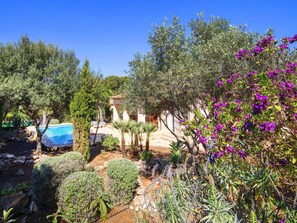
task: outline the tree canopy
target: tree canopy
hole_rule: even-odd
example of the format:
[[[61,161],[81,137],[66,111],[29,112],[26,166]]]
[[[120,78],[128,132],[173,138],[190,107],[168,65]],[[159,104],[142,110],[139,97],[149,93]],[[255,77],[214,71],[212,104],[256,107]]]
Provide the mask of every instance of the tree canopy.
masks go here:
[[[190,29],[187,29],[176,16],[169,25],[166,20],[162,25],[155,27],[149,37],[149,42],[151,49],[146,55],[136,54],[135,58],[130,63],[129,77],[131,78],[130,84],[126,89],[125,95],[127,107],[135,112],[142,109],[147,115],[154,114],[160,115],[162,111],[168,111],[180,120],[186,118],[189,111],[193,110],[198,106],[205,106],[204,102],[205,92],[215,95],[220,93],[216,86],[216,82],[221,78],[230,75],[236,71],[239,66],[246,66],[238,62],[234,55],[241,48],[251,48],[254,41],[257,36],[256,34],[246,32],[244,27],[236,27],[231,25],[230,22],[222,18],[211,17],[208,22],[201,14],[197,19],[191,20],[189,24]]]
[[[69,104],[78,85],[79,81],[79,77],[78,66],[79,62],[73,51],[65,51],[53,45],[45,43],[41,41],[37,42],[32,42],[27,36],[23,36],[20,41],[14,44],[0,45],[0,80],[2,84],[0,86],[0,100],[10,106],[22,110],[34,121],[37,132],[38,146],[41,152],[41,139],[44,132],[40,132],[39,127],[40,123],[39,118],[41,111],[45,110],[50,112],[54,116],[60,115],[63,111],[69,111]]]

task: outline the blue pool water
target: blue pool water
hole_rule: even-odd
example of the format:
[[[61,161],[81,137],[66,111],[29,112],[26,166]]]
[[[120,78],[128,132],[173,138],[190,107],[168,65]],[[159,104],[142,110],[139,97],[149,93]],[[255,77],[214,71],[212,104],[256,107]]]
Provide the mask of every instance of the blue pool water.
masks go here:
[[[42,142],[45,146],[50,147],[58,147],[71,146],[73,143],[73,125],[71,124],[63,124],[65,125],[61,125],[49,126],[43,137]],[[45,128],[41,127],[41,131]]]

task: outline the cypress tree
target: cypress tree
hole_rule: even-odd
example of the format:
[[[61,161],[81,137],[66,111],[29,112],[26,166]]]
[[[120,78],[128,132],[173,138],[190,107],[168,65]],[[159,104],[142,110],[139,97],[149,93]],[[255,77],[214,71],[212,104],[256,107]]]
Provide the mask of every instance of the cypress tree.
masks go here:
[[[70,104],[70,108],[71,116],[74,128],[73,133],[73,150],[81,153],[87,161],[90,157],[90,135],[91,119],[95,112],[95,98],[92,92],[92,76],[90,71],[89,64],[88,60],[86,60],[83,67],[81,74],[81,87],[79,91],[75,93],[74,98]]]

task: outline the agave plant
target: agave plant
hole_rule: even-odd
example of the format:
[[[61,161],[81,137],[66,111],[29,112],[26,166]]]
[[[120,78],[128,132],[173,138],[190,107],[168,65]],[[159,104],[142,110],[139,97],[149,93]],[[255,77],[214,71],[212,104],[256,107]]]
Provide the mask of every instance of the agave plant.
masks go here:
[[[16,220],[11,218],[14,216],[10,213],[13,211],[13,208],[10,208],[8,211],[4,210],[3,209],[3,214],[1,218],[1,221],[2,219],[3,223],[8,223],[17,221]]]
[[[143,129],[146,134],[146,151],[149,151],[150,139],[151,134],[157,130],[157,128],[153,123],[147,122],[149,123],[144,123],[143,128]]]
[[[126,121],[122,121],[123,120],[119,121],[116,121],[112,124],[114,128],[115,128],[120,132],[121,136],[121,148],[123,156],[124,157],[126,157],[125,139],[125,133],[127,133],[129,128],[128,122]]]
[[[183,146],[181,142],[176,142],[172,141],[170,144],[171,154],[169,160],[169,161],[175,165],[178,164],[182,163],[184,161],[184,157],[182,153]]]

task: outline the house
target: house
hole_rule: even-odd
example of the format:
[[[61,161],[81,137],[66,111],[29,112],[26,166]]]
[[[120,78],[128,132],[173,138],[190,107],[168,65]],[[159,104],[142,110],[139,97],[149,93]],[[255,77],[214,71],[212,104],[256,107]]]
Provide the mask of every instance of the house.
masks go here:
[[[110,104],[112,111],[112,121],[123,120],[134,120],[138,122],[151,122],[155,124],[158,129],[159,130],[169,132],[170,129],[173,132],[178,135],[182,135],[182,127],[178,120],[171,114],[170,113],[165,111],[161,113],[161,119],[159,116],[155,115],[148,116],[140,112],[139,112],[135,115],[131,115],[127,110],[123,108],[123,96],[121,95],[115,95],[117,96],[112,96],[110,99]],[[166,126],[162,121],[163,119],[166,124]]]

